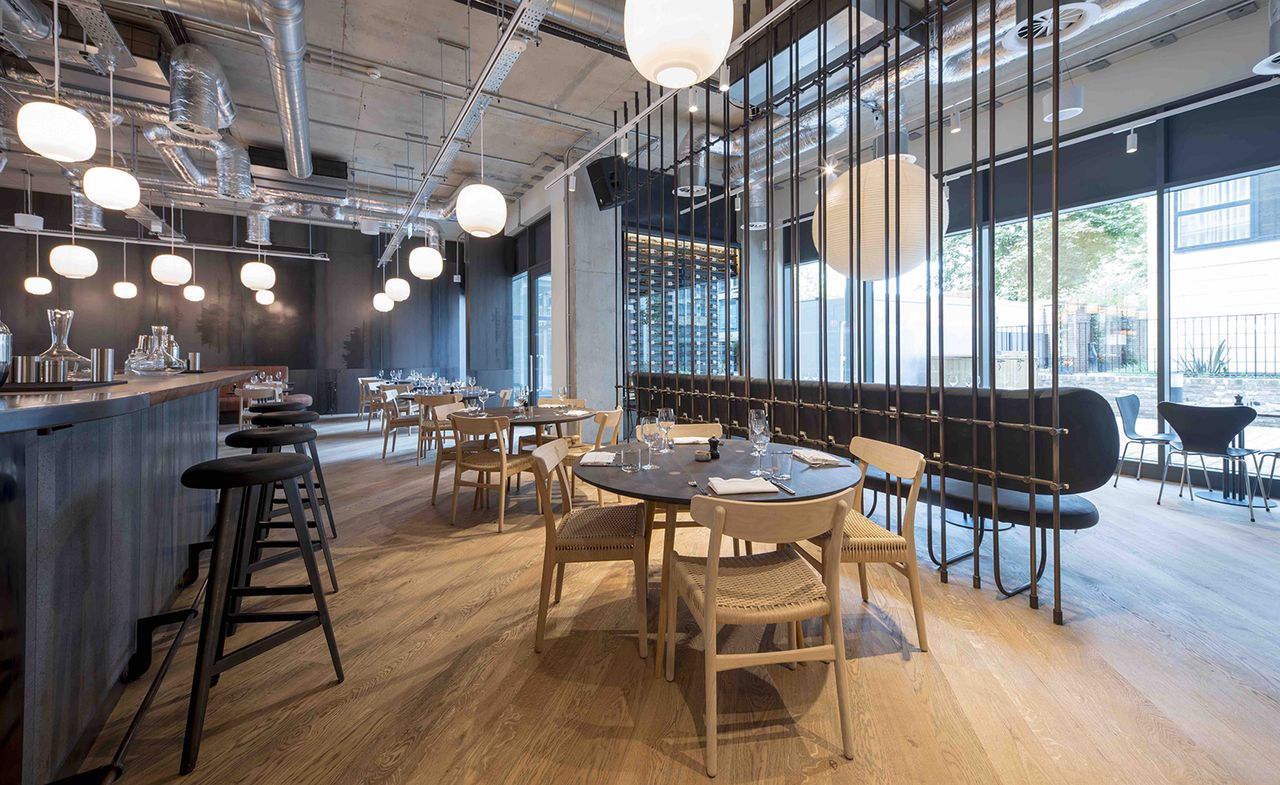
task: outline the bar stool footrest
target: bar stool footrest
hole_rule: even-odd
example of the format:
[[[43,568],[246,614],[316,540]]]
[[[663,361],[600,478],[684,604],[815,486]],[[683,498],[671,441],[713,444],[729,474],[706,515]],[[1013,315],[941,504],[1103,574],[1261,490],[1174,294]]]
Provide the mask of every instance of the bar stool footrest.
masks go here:
[[[303,634],[321,627],[321,621],[318,613],[312,613],[308,619],[272,633],[252,643],[248,644],[225,655],[212,664],[212,675],[218,675]]]
[[[122,682],[132,682],[142,677],[151,667],[155,632],[162,627],[180,623],[196,616],[198,611],[189,607],[155,614],[139,618],[135,624],[135,648],[126,665],[121,677]]]

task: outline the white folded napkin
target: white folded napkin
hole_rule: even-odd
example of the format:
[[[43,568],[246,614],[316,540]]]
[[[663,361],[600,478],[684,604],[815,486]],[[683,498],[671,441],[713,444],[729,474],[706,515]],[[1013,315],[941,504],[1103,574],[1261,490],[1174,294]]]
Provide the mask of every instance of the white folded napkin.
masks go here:
[[[713,477],[708,480],[708,485],[713,492],[718,495],[748,494],[755,493],[775,493],[779,490],[766,479],[758,477],[748,478],[735,478],[729,479]]]
[[[835,456],[815,450],[803,448],[792,450],[793,457],[811,466],[819,467],[824,466],[841,466],[846,463]]]
[[[677,445],[683,445],[704,444],[708,443],[708,437],[690,436],[680,436],[678,437],[672,437],[671,442]]]
[[[613,465],[617,457],[617,453],[606,451],[594,451],[583,455],[579,464],[586,466],[604,466]]]
[[[592,412],[588,410],[576,409],[570,409],[565,412],[566,415],[571,416],[582,416],[591,414]]]

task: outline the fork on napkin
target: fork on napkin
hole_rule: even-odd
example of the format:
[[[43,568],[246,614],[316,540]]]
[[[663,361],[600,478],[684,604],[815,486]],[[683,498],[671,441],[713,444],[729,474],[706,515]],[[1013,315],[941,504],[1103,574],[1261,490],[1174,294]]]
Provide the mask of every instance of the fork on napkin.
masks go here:
[[[711,477],[707,484],[711,491],[718,495],[750,494],[763,493],[776,494],[779,490],[769,481],[760,477],[748,478],[732,478],[728,479],[716,477]]]
[[[802,448],[792,450],[792,454],[794,458],[814,467],[843,466],[847,464],[844,461],[834,456],[815,450]]]
[[[586,453],[580,460],[580,465],[587,466],[606,466],[613,465],[617,457],[617,453],[606,451],[597,451]]]

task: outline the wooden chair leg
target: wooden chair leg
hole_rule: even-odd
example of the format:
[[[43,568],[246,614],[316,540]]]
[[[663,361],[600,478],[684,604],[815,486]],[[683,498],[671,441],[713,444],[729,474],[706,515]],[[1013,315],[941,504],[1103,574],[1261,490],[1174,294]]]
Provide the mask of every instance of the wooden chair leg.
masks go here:
[[[919,647],[922,652],[928,651],[928,646],[919,577],[918,566],[914,559],[908,559],[905,564],[906,571],[917,630]]]
[[[453,482],[452,502],[451,525],[456,525],[456,519],[461,476],[462,470],[459,466],[455,466]]]
[[[847,666],[845,656],[844,637],[840,619],[836,618],[834,611],[827,618],[827,626],[837,628],[840,632],[834,636],[833,642],[835,653],[833,665],[835,669],[835,677],[844,756],[851,761],[854,757],[854,750],[847,681]]]
[[[498,487],[499,499],[498,532],[502,533],[505,515],[506,497],[506,489],[505,484],[499,482]],[[559,593],[557,590],[557,602],[559,598]],[[488,495],[488,489],[486,489],[486,499]]]
[[[438,451],[435,462],[432,496],[432,505],[436,505],[436,500],[442,461]]]
[[[676,631],[676,619],[678,592],[668,587],[665,605],[665,618],[660,623],[665,623],[665,641],[660,640],[665,650],[665,678],[669,683],[674,680],[675,643]]]
[[[642,550],[643,543],[637,541],[634,566],[635,573],[636,609],[639,654],[642,659],[647,659],[648,649],[647,602],[647,552]]]
[[[866,567],[865,563],[859,561],[857,564],[862,601],[869,602],[869,594]]]
[[[557,605],[561,602],[562,589],[565,569],[565,564],[562,562],[557,564],[557,571],[555,589],[555,595],[554,600]]]
[[[384,440],[382,452],[382,458],[385,460],[387,452],[388,442],[391,434],[389,430],[384,430]]]
[[[706,738],[706,755],[705,764],[706,772],[709,777],[714,777],[717,772],[718,757],[717,752],[718,720],[717,697],[716,644],[716,629],[703,629],[704,641],[705,718]]]
[[[553,569],[555,565],[554,555],[548,550],[544,554],[543,570],[540,585],[540,593],[535,636],[535,652],[539,653],[543,650],[546,620],[547,616]]]

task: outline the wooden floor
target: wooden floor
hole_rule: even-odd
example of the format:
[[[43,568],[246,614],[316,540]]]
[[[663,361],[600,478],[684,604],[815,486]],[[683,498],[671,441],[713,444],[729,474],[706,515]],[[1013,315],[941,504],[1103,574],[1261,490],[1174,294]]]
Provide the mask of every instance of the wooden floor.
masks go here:
[[[919,653],[903,583],[886,568],[872,568],[872,605],[863,605],[846,573],[845,623],[857,756],[842,758],[831,665],[734,671],[720,677],[721,742],[719,783],[776,783],[1276,783],[1280,777],[1280,510],[1251,524],[1243,510],[1173,497],[1156,507],[1156,483],[1129,479],[1091,494],[1104,519],[1094,530],[1063,537],[1067,626],[1053,626],[1049,609],[1031,610],[1025,598],[1001,600],[990,585],[974,590],[964,566],[944,586],[930,570],[923,573],[931,652]],[[295,785],[318,783],[638,783],[703,783],[701,639],[679,642],[674,685],[653,676],[650,663],[638,660],[632,625],[631,567],[627,564],[570,566],[561,603],[551,609],[547,651],[536,656],[532,644],[543,534],[527,484],[501,536],[485,511],[448,522],[449,493],[430,506],[430,464],[415,467],[412,446],[380,461],[380,441],[349,417],[322,422],[320,445],[340,530],[335,552],[342,588],[330,601],[348,678],[336,685],[319,631],[226,674],[212,693],[199,769],[187,779],[177,774],[195,639],[189,637],[131,753],[125,783],[241,783]],[[109,756],[145,687],[130,684],[85,766]],[[748,650],[772,639],[772,629],[730,628],[722,633],[722,649]],[[1025,574],[1025,533],[1005,540],[1009,571]],[[302,570],[296,561],[267,575],[286,581]],[[656,617],[656,581],[648,605]]]

